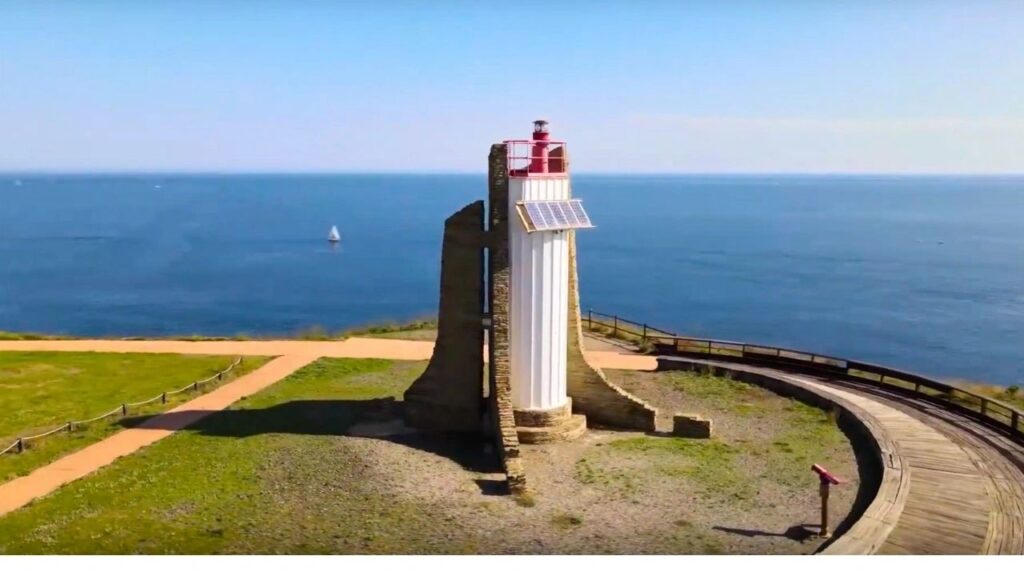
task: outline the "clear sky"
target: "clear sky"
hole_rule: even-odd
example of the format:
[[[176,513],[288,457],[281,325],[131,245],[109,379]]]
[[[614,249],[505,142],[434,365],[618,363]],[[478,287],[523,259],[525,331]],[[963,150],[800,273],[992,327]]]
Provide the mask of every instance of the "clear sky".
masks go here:
[[[554,135],[568,140],[577,172],[769,172],[1024,173],[1024,0],[848,1],[585,2],[516,0],[463,2],[378,0],[361,2],[74,1],[0,0],[0,171],[483,171],[490,142],[527,136],[534,117],[549,118]]]

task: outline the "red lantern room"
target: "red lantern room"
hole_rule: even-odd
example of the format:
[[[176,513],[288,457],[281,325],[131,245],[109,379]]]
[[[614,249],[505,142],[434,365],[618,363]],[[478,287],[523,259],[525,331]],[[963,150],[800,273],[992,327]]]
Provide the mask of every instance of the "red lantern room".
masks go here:
[[[533,127],[532,140],[508,140],[504,142],[507,146],[508,156],[509,176],[513,178],[542,177],[554,177],[563,178],[567,176],[568,171],[567,150],[565,142],[550,140],[547,120],[535,120]]]

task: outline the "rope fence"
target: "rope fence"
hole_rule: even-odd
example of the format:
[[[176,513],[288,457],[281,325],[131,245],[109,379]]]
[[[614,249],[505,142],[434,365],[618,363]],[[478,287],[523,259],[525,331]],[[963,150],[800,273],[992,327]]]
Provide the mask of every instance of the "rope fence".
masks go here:
[[[72,432],[90,424],[116,415],[127,416],[129,408],[139,407],[158,402],[166,404],[169,396],[190,392],[197,392],[200,386],[213,381],[222,381],[224,377],[242,363],[243,357],[237,357],[228,367],[207,378],[195,381],[177,390],[164,392],[152,398],[137,402],[126,402],[108,412],[90,419],[77,421],[70,421],[49,431],[29,436],[20,436],[10,445],[0,451],[0,455],[22,453],[28,448],[30,442],[61,432]]]

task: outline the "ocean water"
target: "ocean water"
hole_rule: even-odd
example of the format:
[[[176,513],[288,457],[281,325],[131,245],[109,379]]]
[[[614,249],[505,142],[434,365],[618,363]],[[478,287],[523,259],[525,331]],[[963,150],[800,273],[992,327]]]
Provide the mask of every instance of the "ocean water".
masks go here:
[[[574,194],[583,198],[598,228],[578,233],[583,305],[692,335],[787,346],[882,363],[935,376],[977,379],[1008,385],[1024,383],[1024,177],[696,176],[578,176],[574,177]],[[442,221],[449,213],[487,194],[484,175],[396,175],[222,176],[194,175],[56,176],[0,175],[0,330],[49,332],[100,336],[210,334],[283,334],[316,324],[332,330],[383,320],[403,320],[436,313]],[[326,233],[337,224],[343,240],[337,249],[327,245]]]

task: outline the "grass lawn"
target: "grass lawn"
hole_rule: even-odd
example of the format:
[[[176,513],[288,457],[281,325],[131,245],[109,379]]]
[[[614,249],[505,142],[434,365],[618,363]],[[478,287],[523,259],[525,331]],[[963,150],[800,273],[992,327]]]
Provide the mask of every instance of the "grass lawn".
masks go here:
[[[367,408],[359,401],[398,395],[421,373],[426,363],[376,360],[324,359],[297,372],[280,383],[148,448],[122,459],[40,501],[0,519],[0,554],[27,553],[300,552],[330,551],[347,542],[366,551],[391,550],[400,545],[419,550],[414,534],[429,534],[428,523],[437,521],[369,491],[362,480],[363,465],[334,440]],[[373,541],[378,526],[402,526],[402,542]]]
[[[849,448],[825,414],[759,390],[694,376],[685,394],[734,414],[735,422],[756,421],[752,427],[723,432],[713,441],[649,437],[633,433],[594,431],[579,442],[523,448],[535,497],[527,507],[510,498],[488,494],[481,480],[495,475],[457,454],[457,438],[430,444],[417,436],[386,439],[359,437],[349,426],[363,420],[358,429],[370,429],[394,415],[394,403],[427,363],[356,359],[320,359],[268,389],[0,519],[0,554],[35,553],[559,553],[677,553],[808,552],[816,545],[778,537],[774,534],[816,516],[816,481],[810,477],[809,462],[822,454]],[[643,374],[646,383],[679,395],[672,376]],[[754,537],[722,529],[740,526],[768,534]],[[842,495],[835,495],[832,509],[839,520],[845,513]],[[795,427],[765,434],[757,422]]]
[[[30,435],[48,430],[72,420],[85,420],[107,412],[126,402],[146,400],[166,391],[178,389],[223,370],[234,361],[235,357],[164,354],[133,354],[54,352],[0,352],[0,448],[7,446],[19,436]],[[111,421],[100,421],[69,434],[59,433],[32,443],[23,454],[0,454],[0,481],[11,479],[121,429],[112,417]],[[157,403],[129,409],[129,415],[153,414],[195,397],[192,392],[169,396],[167,405]],[[229,379],[255,369],[265,362],[265,358],[247,358],[232,373]],[[212,382],[200,391],[212,389],[218,383]]]

